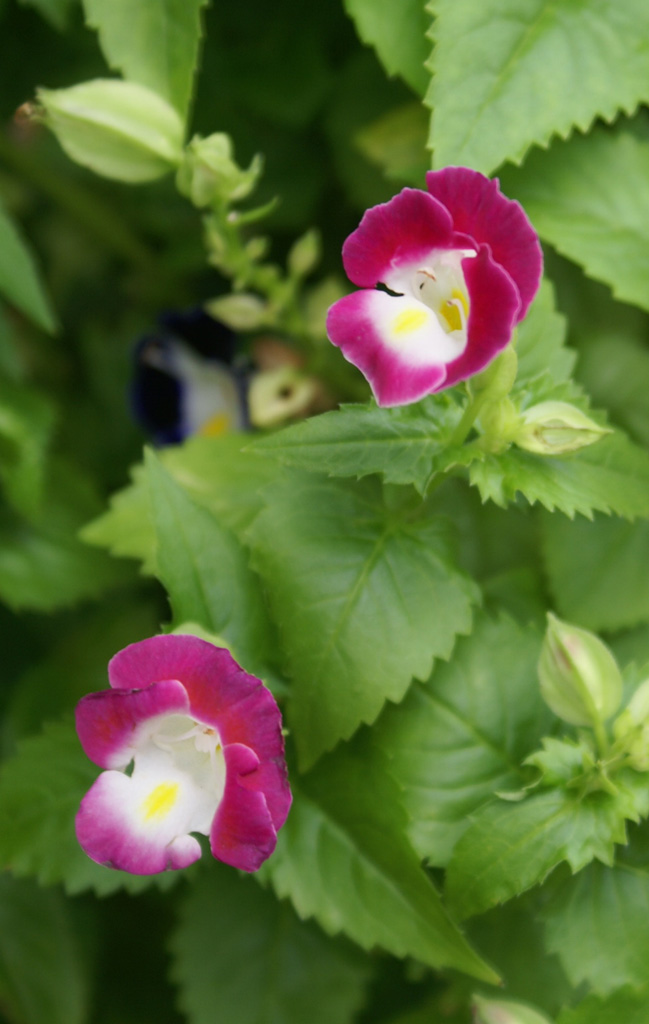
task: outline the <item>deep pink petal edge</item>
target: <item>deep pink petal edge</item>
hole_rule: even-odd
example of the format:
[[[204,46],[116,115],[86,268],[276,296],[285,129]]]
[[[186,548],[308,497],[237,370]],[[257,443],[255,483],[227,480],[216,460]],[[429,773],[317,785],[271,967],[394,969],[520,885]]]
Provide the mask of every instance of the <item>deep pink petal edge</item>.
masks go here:
[[[223,797],[213,822],[210,837],[210,844],[213,855],[218,859],[238,869],[250,872],[257,870],[272,853],[276,845],[276,831],[265,795],[256,788],[260,781],[257,777],[259,762],[253,751],[241,744],[234,744],[224,749],[226,768],[226,783]]]
[[[500,193],[498,179],[489,179],[479,172],[463,167],[449,167],[436,171],[427,172],[426,181],[429,193],[449,211],[456,231],[468,233],[477,243],[489,245],[495,261],[505,269],[518,288],[521,304],[518,315],[519,321],[524,317],[538,289],[543,269],[543,255],[537,234],[520,204]]]
[[[366,211],[359,226],[344,242],[342,253],[345,270],[351,282],[362,288],[373,288],[390,277],[390,272],[404,264],[424,261],[435,248],[445,249],[452,248],[454,243],[451,217],[441,204],[422,190],[406,188],[387,203],[380,204]]]
[[[390,316],[389,304],[394,301],[390,296],[378,291],[361,290],[344,297],[332,305],[327,314],[327,333],[333,344],[339,347],[348,361],[359,368],[369,382],[379,406],[388,407],[412,403],[441,388],[446,380],[446,368],[443,364],[413,365],[399,356],[398,351],[387,346],[375,327],[370,306],[385,305],[385,316]]]
[[[281,713],[271,693],[258,678],[245,672],[226,650],[192,635],[170,634],[152,637],[128,646],[114,656],[108,666],[109,682],[116,688],[151,685],[161,678],[173,678],[181,681],[189,696],[189,713],[200,721],[217,728],[223,747],[233,744],[242,744],[254,750],[262,766],[258,777],[266,779],[268,807],[276,829],[285,821],[291,801],[284,755]]]
[[[517,320],[520,303],[518,290],[506,271],[492,259],[487,246],[482,246],[476,257],[464,260],[462,265],[470,302],[470,310],[467,328],[468,342],[464,353],[446,366],[447,375],[445,386],[450,386],[480,372],[510,343]]]
[[[138,726],[147,720],[159,715],[172,714],[187,714],[189,710],[189,699],[185,687],[176,679],[166,679],[151,685],[143,690],[107,690],[89,694],[82,698],[77,706],[75,714],[77,732],[85,753],[94,763],[103,768],[125,768],[136,752],[133,743]]]

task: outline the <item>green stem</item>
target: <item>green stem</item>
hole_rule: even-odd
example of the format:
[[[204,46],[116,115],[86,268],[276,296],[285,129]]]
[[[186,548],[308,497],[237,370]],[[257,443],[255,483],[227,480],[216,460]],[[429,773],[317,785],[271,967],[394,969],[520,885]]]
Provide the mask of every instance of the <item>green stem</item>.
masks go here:
[[[593,729],[598,749],[602,759],[606,759],[609,753],[610,747],[609,739],[603,721],[597,717],[594,717],[593,722]]]
[[[461,419],[451,437],[449,444],[452,447],[459,446],[465,441],[473,426],[483,406],[490,396],[487,388],[472,399],[470,398]]]

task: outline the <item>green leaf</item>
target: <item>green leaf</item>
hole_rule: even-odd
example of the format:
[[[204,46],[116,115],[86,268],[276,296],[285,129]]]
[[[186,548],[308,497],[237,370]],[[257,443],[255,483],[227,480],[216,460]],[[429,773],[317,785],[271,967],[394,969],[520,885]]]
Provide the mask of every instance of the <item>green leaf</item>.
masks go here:
[[[576,877],[565,880],[557,889],[551,900],[542,909],[548,951],[557,954],[571,983],[576,988],[585,980],[597,994],[605,995],[627,984],[639,989],[646,985],[649,953],[649,872],[621,864],[610,868],[594,862]]]
[[[615,797],[600,791],[578,799],[558,789],[535,794],[519,803],[497,801],[478,812],[470,826],[456,845],[447,873],[447,892],[453,911],[461,918],[480,913],[542,882],[555,866],[566,859],[575,873],[595,858],[609,864],[613,862],[614,844],[626,842],[625,815],[628,808],[625,802],[620,805]]]
[[[588,275],[609,285],[616,297],[649,311],[649,296],[646,286],[649,269],[649,143],[627,134],[614,134],[603,128],[598,128],[586,137],[576,136],[566,143],[556,142],[547,153],[533,152],[520,171],[509,171],[502,175],[502,188],[521,201],[540,235],[561,253],[582,266]],[[649,18],[649,8],[643,17]],[[645,71],[649,90],[649,76]]]
[[[41,501],[44,484],[46,450],[49,442],[54,421],[54,410],[50,402],[31,388],[0,377],[0,477],[4,484],[7,498],[17,510],[28,515],[37,511]]]
[[[636,339],[622,333],[599,336],[589,333],[586,343],[581,346],[579,356],[579,377],[596,405],[606,407],[613,420],[626,430],[631,437],[649,448],[649,405],[646,400],[649,389],[649,353],[640,338]]]
[[[477,948],[488,952],[490,959],[497,964],[503,978],[503,989],[511,999],[522,999],[540,1007],[552,1017],[572,996],[572,990],[556,956],[549,954],[546,946],[543,926],[538,917],[537,908],[544,894],[533,891],[527,896],[522,896],[473,919],[468,926],[468,935]]]
[[[545,515],[541,518],[545,566],[556,609],[560,615],[593,631],[613,631],[634,626],[649,619],[649,578],[646,570],[649,563],[649,523],[645,520],[629,523],[619,519],[596,516],[592,522],[581,519],[571,523],[558,517]]]
[[[622,6],[615,0],[560,0],[553,4],[533,0],[499,0],[486,6],[481,0],[432,0],[429,8],[436,17],[432,28],[435,45],[430,66],[433,76],[427,99],[433,111],[431,141],[436,165],[461,164],[489,173],[507,160],[519,163],[533,143],[546,146],[554,133],[565,138],[574,126],[586,132],[597,116],[611,122],[620,110],[631,113],[640,102],[649,98],[645,40],[649,32],[649,10],[642,0],[630,0]]]
[[[506,618],[496,622],[481,617],[470,637],[459,640],[450,663],[438,665],[426,684],[414,684],[403,702],[397,707],[387,706],[375,729],[376,742],[390,759],[391,770],[402,790],[402,798],[410,819],[408,834],[419,856],[444,867],[455,844],[470,824],[468,817],[500,790],[519,789],[524,783],[520,765],[527,754],[549,729],[553,718],[541,699],[536,670],[541,638],[535,629],[523,629]]]
[[[323,935],[314,925],[301,923],[291,908],[260,888],[250,879],[237,876],[232,870],[212,865],[187,892],[181,905],[179,923],[171,941],[174,962],[171,973],[179,986],[179,1006],[193,1024],[214,1024],[217,1011],[219,1024],[260,1024],[265,1021],[291,1024],[350,1024],[362,1002],[370,964],[352,947]],[[205,970],[205,950],[210,950],[210,970]]]
[[[71,711],[85,693],[105,688],[107,681],[106,664],[116,652],[127,645],[159,632],[159,614],[157,604],[143,602],[138,592],[128,598],[121,589],[113,596],[77,612],[69,629],[57,629],[55,641],[48,644],[46,654],[39,658],[32,655],[26,668],[17,678],[5,711],[2,731],[3,747],[13,752],[16,740],[40,731],[45,721],[56,719]]]
[[[342,738],[348,738],[362,722],[373,722],[386,700],[400,701],[414,677],[427,679],[435,658],[449,658],[457,634],[470,631],[472,603],[477,597],[475,585],[454,565],[449,548],[446,521],[420,517],[419,507],[387,505],[375,480],[355,485],[295,475],[284,478],[265,492],[268,505],[252,525],[249,536],[254,552],[253,564],[265,580],[272,612],[282,634],[288,668],[294,682],[287,716],[294,733],[302,767],[306,768]]]
[[[42,508],[27,521],[8,508],[0,510],[0,598],[15,610],[49,611],[67,606],[97,595],[124,579],[123,568],[111,561],[104,553],[90,550],[76,538],[77,532],[82,523],[96,510],[96,497],[90,493],[85,480],[70,466],[56,460],[50,464],[50,479],[46,481]]]
[[[18,877],[33,876],[43,885],[62,882],[67,892],[72,895],[92,888],[99,896],[122,888],[134,893],[154,884],[167,888],[174,881],[171,873],[155,878],[135,876],[98,865],[89,859],[76,842],[74,819],[82,797],[97,777],[97,768],[85,757],[71,722],[48,725],[42,735],[20,742],[17,754],[5,762],[0,773],[0,818],[3,822],[0,838],[0,862]]]
[[[557,1024],[623,1024],[649,1024],[649,999],[646,990],[638,993],[626,988],[618,991],[605,999],[600,999],[594,996],[590,996],[575,1007],[563,1011],[557,1020]]]
[[[493,983],[497,977],[471,949],[447,913],[404,834],[407,820],[400,803],[399,790],[387,770],[385,760],[365,733],[361,740],[324,758],[312,772],[293,785],[294,803],[286,825],[280,830],[276,851],[261,869],[261,878],[269,878],[279,897],[289,896],[301,918],[315,917],[328,934],[343,932],[367,950],[377,945],[399,957],[412,956],[433,967],[451,966]]]
[[[362,476],[380,472],[388,483],[401,484],[413,483],[422,494],[433,473],[449,467],[455,460],[464,458],[461,449],[449,447],[452,433],[460,418],[462,410],[453,395],[447,394],[430,397],[419,403],[384,410],[375,405],[351,405],[314,417],[261,438],[248,447],[250,451],[269,455],[288,465],[333,476]]]
[[[76,6],[78,0],[19,0],[22,5],[31,7],[37,10],[43,18],[60,31],[64,31],[68,26],[72,9]]]
[[[71,905],[55,890],[43,890],[30,882],[14,879],[4,873],[0,878],[0,1001],[9,1018],[24,1024],[85,1024],[89,1013],[89,981],[83,948],[75,927]]]
[[[565,317],[556,310],[554,288],[547,279],[542,281],[539,291],[526,317],[518,329],[516,344],[516,351],[518,358],[518,371],[516,385],[532,380],[544,374],[549,374],[554,381],[558,383],[570,377],[576,360],[576,353],[565,347],[567,324]]]
[[[263,506],[259,491],[276,477],[276,464],[240,452],[245,439],[241,435],[233,434],[218,438],[193,437],[182,445],[169,447],[159,452],[159,459],[172,476],[198,504],[210,510],[221,525],[240,536]],[[88,543],[108,548],[113,555],[142,559],[144,572],[155,575],[155,534],[143,466],[136,466],[132,473],[133,483],[112,496],[109,510],[87,525],[82,532],[83,539]]]
[[[474,461],[469,469],[471,483],[478,487],[483,501],[492,500],[503,507],[520,493],[532,504],[538,502],[551,512],[556,508],[572,518],[577,512],[591,519],[593,511],[613,512],[630,519],[649,516],[649,455],[617,430],[588,447],[562,457],[538,456],[513,447],[498,455],[487,455],[483,462]]]
[[[122,73],[125,78],[148,87],[170,102],[185,117],[189,106],[198,59],[201,36],[201,10],[208,0],[83,0],[87,23],[98,31],[101,47],[110,67]]]
[[[387,178],[418,186],[423,182],[429,163],[426,147],[428,118],[420,102],[401,105],[391,109],[358,132],[355,137],[356,146],[368,160],[380,167]]]
[[[169,595],[176,624],[188,621],[197,623],[226,640],[232,646],[235,656],[251,671],[263,671],[272,648],[272,634],[259,583],[249,567],[247,554],[233,534],[220,525],[208,510],[197,505],[173,479],[150,450],[146,455],[145,464],[157,541],[157,572]]]
[[[56,322],[29,248],[0,204],[0,294],[41,328],[51,333],[56,330]]]
[[[354,22],[359,36],[364,43],[373,47],[389,75],[400,75],[420,96],[425,92],[429,78],[424,66],[429,50],[425,37],[429,24],[421,0],[344,0],[345,9]]]

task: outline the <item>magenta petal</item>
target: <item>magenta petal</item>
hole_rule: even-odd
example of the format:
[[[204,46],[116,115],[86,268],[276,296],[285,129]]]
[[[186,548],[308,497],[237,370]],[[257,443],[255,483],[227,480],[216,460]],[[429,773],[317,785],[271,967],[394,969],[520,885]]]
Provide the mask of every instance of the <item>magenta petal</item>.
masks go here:
[[[488,243],[496,262],[504,267],[518,288],[521,300],[518,321],[525,316],[538,288],[543,268],[543,256],[537,235],[519,202],[506,198],[500,191],[498,179],[490,180],[479,172],[463,167],[448,167],[427,174],[426,181],[429,193],[449,210],[455,231],[468,233],[477,243]]]
[[[259,760],[252,750],[241,744],[232,744],[224,749],[226,768],[226,781],[224,794],[213,823],[210,835],[211,851],[216,858],[234,867],[247,871],[256,871],[272,853],[276,844],[276,830],[264,795],[257,787],[264,781],[258,776]]]
[[[494,262],[486,246],[481,246],[477,257],[463,260],[462,267],[469,295],[470,309],[468,324],[468,343],[463,354],[447,365],[446,386],[450,386],[481,371],[504,349],[511,339],[518,319],[519,297],[517,288],[505,270]]]
[[[86,755],[96,764],[103,768],[113,769],[126,767],[135,754],[134,740],[139,725],[155,716],[169,714],[187,714],[189,710],[189,697],[184,687],[177,679],[167,679],[156,683],[143,690],[108,690],[89,694],[82,698],[76,708],[76,726],[80,741]]]
[[[264,766],[264,777],[268,779],[267,801],[276,829],[284,823],[291,801],[285,764],[280,712],[272,695],[259,679],[243,671],[227,650],[190,635],[171,634],[153,637],[128,646],[112,658],[108,670],[111,687],[147,686],[161,679],[170,677],[181,680],[189,696],[189,712],[192,717],[217,729],[223,746],[239,742],[251,748]]]
[[[176,836],[170,844],[139,833],[124,811],[129,804],[129,789],[132,779],[120,772],[109,771],[102,773],[82,800],[75,822],[77,838],[82,848],[91,859],[103,865],[140,875],[150,875],[169,869],[182,869],[201,857],[201,847],[197,840],[189,835]]]
[[[369,209],[364,215],[359,226],[345,241],[342,252],[345,269],[350,280],[359,287],[374,288],[378,282],[389,283],[390,273],[404,264],[424,262],[434,249],[453,248],[453,225],[449,215],[442,205],[422,190],[406,188],[388,202]]]
[[[439,389],[446,380],[446,367],[440,360],[434,361],[434,347],[431,343],[431,357],[429,362],[409,359],[407,345],[402,351],[388,344],[377,324],[383,319],[387,322],[393,318],[394,298],[380,291],[361,290],[338,300],[329,310],[327,318],[327,330],[330,340],[341,349],[346,359],[358,367],[368,380],[379,405],[386,407],[411,403]]]

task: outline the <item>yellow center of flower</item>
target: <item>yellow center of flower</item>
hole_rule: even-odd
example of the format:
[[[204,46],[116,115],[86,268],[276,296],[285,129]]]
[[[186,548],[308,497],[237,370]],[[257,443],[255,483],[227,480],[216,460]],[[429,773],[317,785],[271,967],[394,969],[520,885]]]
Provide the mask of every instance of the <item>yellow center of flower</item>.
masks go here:
[[[439,309],[439,316],[443,318],[451,331],[463,329],[466,324],[468,317],[469,309],[467,297],[459,289],[454,288],[452,292],[451,297],[442,304]]]
[[[394,334],[398,336],[408,334],[414,332],[426,324],[428,320],[428,314],[426,310],[421,308],[409,308],[399,313],[395,318],[392,326]]]
[[[218,413],[211,417],[202,424],[197,432],[200,436],[209,437],[219,437],[225,434],[229,431],[231,424],[230,417],[224,413]]]
[[[145,821],[149,821],[153,819],[161,819],[167,816],[172,809],[178,797],[179,785],[176,783],[162,783],[155,787],[142,803],[143,816]]]

